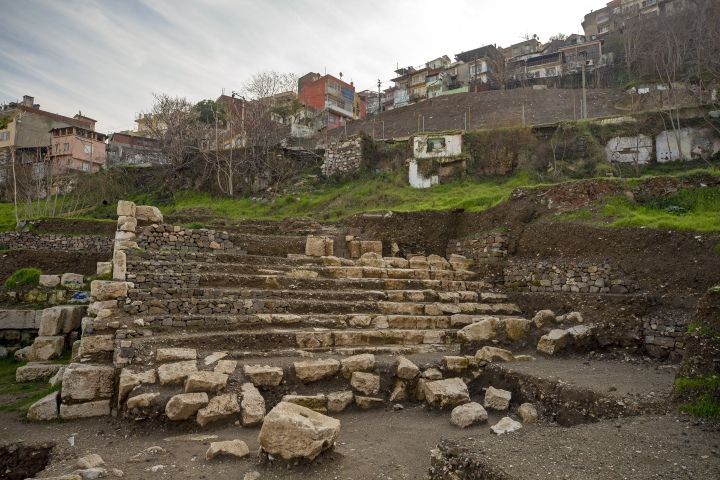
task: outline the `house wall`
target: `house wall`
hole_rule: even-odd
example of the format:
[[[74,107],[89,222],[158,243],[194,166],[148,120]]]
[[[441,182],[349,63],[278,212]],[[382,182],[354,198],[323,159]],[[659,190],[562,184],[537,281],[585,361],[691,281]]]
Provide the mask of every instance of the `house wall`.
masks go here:
[[[105,143],[97,140],[93,140],[75,135],[63,135],[53,137],[52,171],[53,175],[67,173],[67,170],[73,170],[93,173],[98,171],[105,165],[106,159],[106,147]],[[85,153],[85,145],[91,145],[91,153]],[[69,144],[69,150],[65,153],[64,144]],[[58,154],[55,150],[59,148]]]
[[[655,142],[656,150],[656,158],[657,162],[662,163],[681,160],[693,160],[699,158],[707,158],[720,150],[720,139],[708,129],[683,128],[676,132],[671,130],[661,132],[656,138]]]
[[[415,159],[421,159],[455,157],[462,154],[462,134],[448,134],[446,135],[417,135],[413,137],[413,155]],[[433,151],[428,152],[428,138],[445,138],[445,149]]]
[[[616,137],[611,139],[606,146],[606,157],[608,162],[629,163],[645,164],[649,162],[652,156],[653,150],[653,140],[649,137],[641,134],[633,137]]]

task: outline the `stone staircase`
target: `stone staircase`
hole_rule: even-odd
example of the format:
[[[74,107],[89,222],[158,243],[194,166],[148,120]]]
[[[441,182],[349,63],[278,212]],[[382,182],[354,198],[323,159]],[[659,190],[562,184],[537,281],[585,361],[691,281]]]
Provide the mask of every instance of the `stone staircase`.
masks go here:
[[[519,316],[522,312],[475,273],[466,257],[453,255],[449,260],[438,256],[382,257],[382,244],[343,236],[324,225],[314,236],[310,225],[302,224],[304,247],[301,251],[296,230],[286,237],[264,224],[240,234],[157,225],[158,211],[138,206],[136,210],[156,223],[143,227],[141,219],[129,215],[136,206],[121,201],[114,259],[114,282],[92,282],[93,303],[83,321],[83,336],[64,375],[58,416],[65,418],[104,415],[116,410],[132,418],[160,417],[173,420],[196,419],[201,425],[246,411],[237,398],[254,399],[251,412],[284,399],[322,411],[339,411],[353,403],[360,409],[377,407],[389,402],[425,400],[424,382],[453,381],[450,390],[478,378],[485,363],[495,357],[494,345],[533,349],[538,338],[550,329]],[[58,397],[42,399],[32,411],[30,418],[53,417]],[[493,345],[480,356],[473,355],[482,345]],[[332,256],[338,250],[353,258]],[[335,249],[333,244],[344,240],[347,244]]]

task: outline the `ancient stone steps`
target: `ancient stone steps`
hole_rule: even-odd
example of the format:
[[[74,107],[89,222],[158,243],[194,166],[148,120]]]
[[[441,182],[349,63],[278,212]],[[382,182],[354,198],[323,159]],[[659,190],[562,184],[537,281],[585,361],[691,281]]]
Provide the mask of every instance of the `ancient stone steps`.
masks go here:
[[[463,301],[480,301],[484,303],[495,303],[506,302],[508,297],[504,294],[492,292],[474,292],[470,291],[452,292],[445,292],[428,289],[424,290],[315,290],[292,290],[288,289],[276,290],[227,287],[223,288],[182,288],[169,291],[158,291],[154,289],[130,289],[129,294],[130,300],[165,299],[196,299],[200,300],[219,299],[265,299],[270,298],[293,299],[309,299],[316,298],[326,300],[339,300],[354,301],[358,300],[373,301],[402,301],[456,303]]]
[[[477,291],[490,289],[491,285],[481,280],[461,281],[442,279],[409,279],[387,278],[295,278],[279,275],[253,275],[225,273],[221,274],[209,273],[200,274],[194,273],[183,273],[171,274],[159,273],[137,274],[133,272],[127,274],[127,280],[133,283],[136,288],[147,288],[158,287],[165,288],[225,287],[246,288],[325,290],[349,289],[354,290],[364,289],[371,290],[421,290],[430,289],[442,291]]]
[[[356,328],[361,329],[459,329],[489,316],[483,315],[460,314],[450,315],[389,315],[367,314],[305,314],[276,313],[272,314],[176,314],[142,315],[135,319],[129,318],[123,319],[121,325],[128,328],[150,328],[159,331],[166,331],[181,329],[224,331],[284,327],[314,327],[328,329]],[[517,318],[511,315],[495,314],[490,317],[496,319]],[[137,325],[138,318],[142,319],[141,325]],[[98,323],[98,330],[102,326]]]
[[[251,265],[281,265],[293,267],[305,265],[324,265],[323,258],[303,255],[299,254],[282,256],[273,256],[221,251],[215,252],[191,252],[152,250],[144,252],[132,252],[128,257],[128,264],[133,266],[175,264],[179,265],[187,263],[208,263],[212,264],[219,263],[239,263]]]

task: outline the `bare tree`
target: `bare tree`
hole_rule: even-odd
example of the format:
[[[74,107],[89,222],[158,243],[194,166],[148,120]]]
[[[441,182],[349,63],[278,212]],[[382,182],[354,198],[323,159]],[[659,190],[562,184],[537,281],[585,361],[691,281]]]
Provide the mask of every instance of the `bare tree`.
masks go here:
[[[290,91],[297,93],[297,84],[298,78],[296,74],[273,71],[264,71],[252,75],[243,85],[241,90],[248,99],[255,100],[261,99],[273,96],[277,94]]]

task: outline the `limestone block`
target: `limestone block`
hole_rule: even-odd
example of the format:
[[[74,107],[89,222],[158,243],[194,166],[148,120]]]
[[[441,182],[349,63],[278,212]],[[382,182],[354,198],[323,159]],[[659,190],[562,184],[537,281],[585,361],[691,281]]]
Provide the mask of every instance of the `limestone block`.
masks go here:
[[[473,263],[473,260],[461,255],[451,254],[448,260],[453,270],[458,271],[462,271],[469,270]]]
[[[70,333],[80,328],[83,315],[86,311],[85,306],[77,306],[68,305],[59,307],[62,312],[62,316],[63,320],[62,324],[61,333]]]
[[[91,282],[91,295],[95,301],[99,301],[117,299],[123,297],[127,297],[128,291],[128,284],[123,281],[111,281],[95,280]]]
[[[451,423],[461,428],[466,428],[475,424],[487,421],[488,417],[487,411],[479,404],[475,402],[471,402],[455,407],[451,413]]]
[[[268,387],[275,387],[279,385],[283,378],[283,369],[279,367],[264,366],[260,365],[244,365],[243,370],[244,374],[255,386]]]
[[[129,216],[136,217],[136,207],[135,203],[130,201],[120,200],[117,206],[117,216]]]
[[[28,360],[44,361],[60,357],[63,351],[65,340],[64,336],[60,335],[61,336],[40,336],[36,337],[31,347]]]
[[[537,350],[548,355],[554,355],[563,349],[567,344],[570,336],[566,330],[554,329],[547,334],[541,337],[537,345]]]
[[[423,385],[425,400],[429,405],[443,409],[450,408],[466,403],[470,401],[469,393],[466,384],[459,378],[455,377],[446,379],[433,381],[426,381]]]
[[[385,263],[381,255],[377,253],[371,252],[362,254],[356,263],[359,266],[363,266],[379,268],[385,268]]]
[[[333,446],[340,432],[340,421],[301,406],[285,402],[280,402],[269,412],[264,421],[259,436],[259,442],[262,450],[271,455],[287,460],[301,459],[313,460],[323,451]]]
[[[203,393],[185,393],[176,395],[170,398],[165,408],[165,412],[168,419],[175,421],[185,420],[195,415],[198,410],[207,405],[209,401],[207,393],[201,392]]]
[[[219,360],[215,366],[213,371],[220,373],[224,373],[228,375],[232,375],[235,371],[237,367],[237,360]]]
[[[408,400],[408,393],[407,382],[402,380],[396,380],[390,395],[389,400],[392,402],[402,402]]]
[[[506,362],[513,361],[514,357],[511,351],[499,348],[497,347],[485,346],[476,352],[475,357],[478,361],[495,362]]]
[[[80,356],[90,355],[107,352],[112,352],[114,349],[114,339],[113,335],[84,335],[80,341],[80,348],[78,352]]]
[[[156,361],[161,362],[173,361],[188,360],[195,360],[197,357],[197,353],[196,349],[188,348],[158,348],[156,354]]]
[[[434,270],[449,270],[450,266],[449,262],[444,258],[440,256],[432,254],[427,257],[427,262],[429,267]]]
[[[210,460],[218,456],[228,456],[236,458],[243,458],[249,455],[250,451],[246,443],[241,440],[230,440],[228,441],[212,442],[205,455],[205,460]]]
[[[63,315],[63,310],[59,307],[51,307],[43,310],[40,314],[40,323],[38,333],[39,336],[55,336],[62,332],[64,322]]]
[[[148,408],[154,404],[155,400],[159,397],[160,393],[146,393],[138,395],[128,398],[126,405],[128,409],[137,409]]]
[[[203,362],[205,366],[211,365],[216,362],[224,358],[228,355],[228,352],[224,351],[225,352],[213,352],[212,354],[208,355],[204,358]],[[222,372],[220,373],[224,373],[226,372]]]
[[[179,383],[183,383],[188,375],[197,371],[196,360],[188,360],[160,365],[157,369],[158,377],[161,385],[166,385]]]
[[[264,398],[256,387],[251,383],[244,383],[241,388],[242,401],[241,399],[242,423],[243,426],[251,426],[256,425],[262,422],[265,416],[266,408]]]
[[[40,275],[39,280],[39,285],[43,287],[52,288],[57,287],[60,283],[60,275]]]
[[[158,207],[142,205],[135,206],[135,216],[138,221],[141,222],[157,224],[162,224],[164,221],[163,215]]]
[[[59,411],[60,418],[67,419],[76,419],[110,415],[110,399],[73,404],[69,404],[61,403]]]
[[[15,379],[16,383],[34,382],[35,381],[48,379],[54,376],[63,366],[59,364],[31,362],[17,368],[15,374]]]
[[[436,368],[432,367],[427,369],[421,374],[422,378],[432,381],[442,379],[442,373]]]
[[[137,218],[130,216],[119,216],[117,222],[117,229],[118,231],[135,233],[137,226]]]
[[[321,359],[317,360],[311,360],[293,363],[296,377],[301,381],[305,383],[309,383],[332,377],[337,374],[340,369],[340,361],[333,359]]]
[[[382,256],[382,241],[360,241],[360,256],[367,253],[375,253]]]
[[[284,395],[280,401],[292,403],[306,407],[320,413],[328,413],[328,400],[325,394],[320,393],[315,395]]]
[[[462,372],[468,368],[469,368],[469,359],[465,357],[461,356],[446,356],[442,358],[447,370],[451,372],[458,373]]]
[[[492,432],[496,434],[503,434],[513,432],[522,428],[522,424],[514,420],[509,417],[504,417],[493,426],[491,428]]]
[[[72,288],[77,289],[82,287],[84,283],[84,276],[80,274],[70,273],[64,273],[61,277],[61,286],[68,288]]]
[[[348,406],[352,404],[354,399],[354,395],[352,391],[341,391],[337,392],[332,392],[327,395],[327,408],[329,413],[338,413],[344,411]]]
[[[457,334],[458,339],[462,342],[480,342],[493,340],[496,336],[496,331],[497,319],[493,317],[489,317],[466,326],[459,330]]]
[[[122,281],[126,280],[127,268],[127,264],[126,255],[125,251],[121,250],[115,250],[113,253],[112,271],[113,275],[113,280]]]
[[[114,390],[115,369],[111,366],[73,363],[67,366],[63,375],[61,396],[64,403],[84,401],[91,401],[111,398]]]
[[[113,263],[111,262],[97,262],[96,265],[96,275],[101,276],[111,275],[112,271]]]
[[[409,268],[414,269],[421,269],[425,270],[429,268],[429,263],[428,265],[427,257],[423,256],[414,256],[409,259]]]
[[[356,390],[366,395],[374,395],[378,393],[380,389],[380,377],[374,374],[356,371],[351,374],[351,386]]]
[[[355,396],[355,403],[360,409],[365,410],[384,407],[385,403],[382,398],[377,397]]]
[[[137,235],[133,232],[116,231],[115,236],[115,241],[118,242],[132,242],[136,241]]]
[[[31,421],[48,421],[57,419],[59,414],[58,410],[59,396],[59,392],[52,392],[31,405],[28,410],[27,415],[27,419]]]
[[[189,374],[185,382],[185,393],[202,392],[217,392],[225,388],[228,380],[228,374],[206,371],[197,371]]]
[[[318,257],[329,256],[333,256],[333,240],[326,237],[308,236],[306,240],[305,254],[308,256]]]
[[[484,401],[484,407],[493,410],[507,410],[511,399],[511,392],[506,390],[499,389],[489,386],[486,391]]]
[[[518,414],[521,419],[523,424],[533,424],[537,422],[538,417],[538,413],[536,407],[531,403],[523,403],[518,409]]]
[[[212,422],[229,418],[233,415],[240,412],[241,408],[235,393],[219,395],[211,398],[206,406],[198,410],[196,420],[199,425],[203,427]]]
[[[505,330],[508,338],[513,341],[517,341],[523,339],[529,334],[532,323],[530,320],[518,317],[510,317],[504,319]]]
[[[404,357],[399,357],[397,366],[396,375],[399,379],[411,380],[415,378],[419,375],[420,371],[418,367],[411,361]]]
[[[532,320],[537,328],[541,328],[547,325],[555,323],[556,319],[555,313],[551,310],[539,310],[535,315]]]

